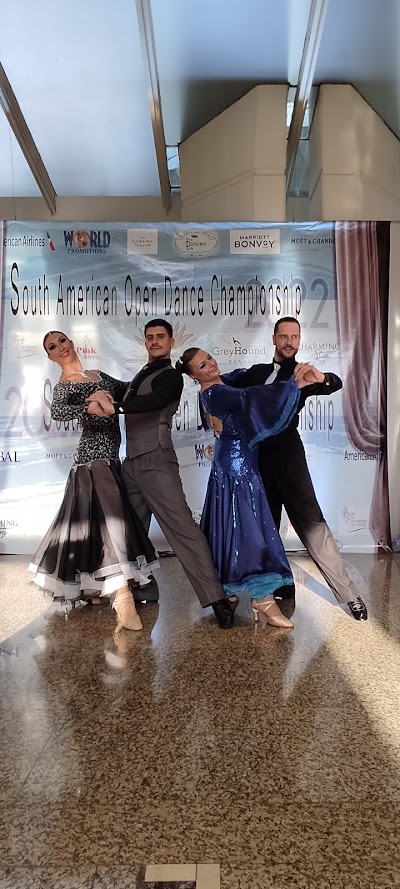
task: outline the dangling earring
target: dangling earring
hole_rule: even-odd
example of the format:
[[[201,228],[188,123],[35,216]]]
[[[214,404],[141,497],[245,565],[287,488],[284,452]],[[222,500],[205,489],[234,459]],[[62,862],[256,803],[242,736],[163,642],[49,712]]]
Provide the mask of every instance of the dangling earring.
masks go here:
[[[199,382],[197,378],[193,378],[193,383],[195,384],[199,384]]]

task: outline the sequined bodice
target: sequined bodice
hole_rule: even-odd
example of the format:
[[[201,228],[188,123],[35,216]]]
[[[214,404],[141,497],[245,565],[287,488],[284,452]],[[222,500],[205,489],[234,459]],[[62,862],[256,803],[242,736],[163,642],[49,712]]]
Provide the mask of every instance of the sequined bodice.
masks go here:
[[[251,452],[248,446],[248,438],[243,428],[242,416],[241,412],[223,413],[219,412],[219,418],[224,426],[221,431],[215,429],[211,423],[211,427],[214,431],[215,440],[214,449],[214,461],[213,472],[221,469],[231,477],[248,478],[254,470],[257,471],[258,457],[256,452]],[[212,392],[216,392],[216,387],[212,390],[208,390],[208,399],[212,398]],[[224,387],[223,394],[227,393],[227,387]],[[221,388],[217,388],[218,394],[221,395]],[[237,393],[237,400],[239,403],[239,393]]]
[[[51,411],[53,419],[60,420],[77,419],[82,427],[82,433],[76,450],[74,454],[74,466],[89,463],[95,460],[103,459],[107,460],[118,459],[121,440],[118,416],[102,417],[87,413],[87,397],[100,389],[108,391],[115,400],[121,400],[127,385],[103,372],[99,372],[100,381],[60,382],[55,386]]]
[[[214,471],[217,467],[230,476],[234,478],[251,480],[253,472],[258,472],[258,456],[256,451],[250,451],[244,435],[236,428],[232,418],[226,418],[223,429],[215,438],[214,453]]]

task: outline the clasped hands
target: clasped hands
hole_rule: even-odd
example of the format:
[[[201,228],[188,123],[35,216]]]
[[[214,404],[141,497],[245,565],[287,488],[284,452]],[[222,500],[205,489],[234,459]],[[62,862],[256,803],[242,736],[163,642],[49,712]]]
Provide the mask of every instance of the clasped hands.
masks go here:
[[[88,414],[93,414],[102,417],[109,417],[115,415],[115,409],[113,400],[109,392],[102,390],[98,390],[85,400],[88,404],[87,409]],[[305,362],[301,362],[296,365],[294,372],[294,377],[300,389],[316,383],[323,383],[325,375],[311,364]]]
[[[86,401],[88,404],[87,409],[87,413],[96,415],[102,417],[107,417],[115,415],[115,409],[112,397],[106,390],[98,390],[87,398]]]
[[[324,374],[312,365],[306,362],[299,362],[294,369],[294,377],[300,389],[306,386],[324,382],[325,376]]]

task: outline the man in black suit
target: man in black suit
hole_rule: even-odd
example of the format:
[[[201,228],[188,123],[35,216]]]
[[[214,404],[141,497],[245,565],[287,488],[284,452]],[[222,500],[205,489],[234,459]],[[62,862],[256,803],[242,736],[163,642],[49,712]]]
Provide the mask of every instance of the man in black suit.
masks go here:
[[[324,577],[339,603],[347,605],[355,620],[366,621],[368,616],[367,609],[345,569],[337,546],[317,500],[307,465],[304,448],[298,430],[298,415],[309,396],[331,394],[342,388],[342,381],[334,373],[323,373],[310,365],[305,376],[310,385],[301,389],[297,415],[286,430],[265,440],[259,447],[259,466],[275,525],[279,530],[283,505],[296,533]],[[223,376],[224,381],[236,387],[246,387],[271,382],[275,379],[288,379],[295,371],[297,364],[295,358],[300,345],[301,331],[299,322],[294,317],[286,317],[277,321],[274,329],[273,340],[275,351],[272,363],[254,365],[247,370],[237,371]]]

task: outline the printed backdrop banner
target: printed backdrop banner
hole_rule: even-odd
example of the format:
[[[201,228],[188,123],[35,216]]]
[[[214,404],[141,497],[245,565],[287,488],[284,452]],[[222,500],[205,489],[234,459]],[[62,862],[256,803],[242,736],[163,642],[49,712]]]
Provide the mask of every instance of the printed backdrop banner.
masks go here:
[[[209,351],[218,361],[221,372],[272,360],[272,328],[279,317],[294,315],[302,325],[302,343],[298,358],[312,362],[320,369],[346,376],[346,359],[341,358],[338,325],[334,224],[212,224],[205,226],[174,224],[48,223],[3,222],[1,234],[1,261],[0,508],[0,552],[32,554],[59,507],[79,434],[76,422],[56,423],[49,414],[53,391],[60,369],[46,358],[41,339],[48,330],[60,330],[72,338],[85,368],[98,368],[127,381],[145,363],[144,324],[153,317],[165,317],[173,327],[175,339],[174,360],[189,346],[197,345]],[[370,551],[375,545],[369,529],[371,500],[379,456],[358,451],[347,436],[340,392],[329,397],[309,398],[300,419],[300,428],[319,501],[340,548],[350,551]],[[213,450],[213,436],[200,428],[197,385],[187,379],[180,407],[174,419],[174,435],[186,496],[196,518],[200,516]],[[281,530],[286,547],[291,550],[300,544],[285,518]]]

